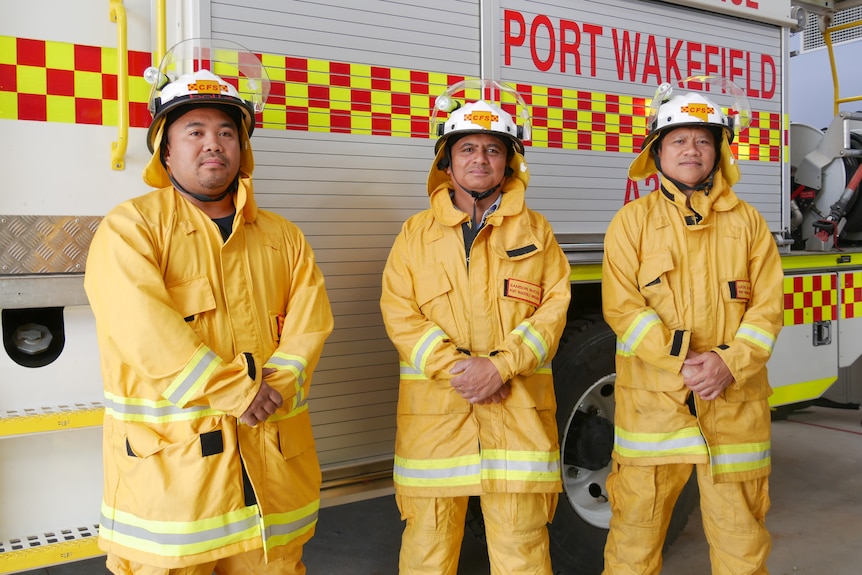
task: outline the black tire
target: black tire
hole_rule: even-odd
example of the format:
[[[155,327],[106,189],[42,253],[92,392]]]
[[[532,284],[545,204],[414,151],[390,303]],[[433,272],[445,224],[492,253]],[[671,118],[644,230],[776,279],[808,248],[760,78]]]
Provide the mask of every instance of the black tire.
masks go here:
[[[603,568],[603,554],[611,512],[606,495],[605,481],[610,471],[610,458],[613,442],[614,391],[615,381],[615,336],[599,314],[582,316],[570,322],[563,334],[558,352],[553,362],[557,403],[557,419],[560,435],[563,482],[564,487],[550,531],[552,561],[557,574],[599,575]],[[683,529],[698,500],[696,478],[693,473],[677,502],[666,537],[665,548],[672,543]]]

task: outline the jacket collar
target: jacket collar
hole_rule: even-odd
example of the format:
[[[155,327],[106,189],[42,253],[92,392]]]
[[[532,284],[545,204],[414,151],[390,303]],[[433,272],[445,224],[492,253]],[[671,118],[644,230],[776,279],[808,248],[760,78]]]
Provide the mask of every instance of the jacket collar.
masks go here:
[[[500,225],[504,217],[516,215],[524,209],[525,195],[525,188],[524,183],[521,179],[510,176],[504,183],[499,208],[489,215],[486,221],[486,225]],[[448,180],[439,184],[430,194],[430,205],[436,219],[445,226],[456,226],[468,220],[470,216],[456,208],[451,199],[452,184]]]
[[[704,222],[708,221],[710,213],[728,211],[734,208],[739,202],[739,198],[728,184],[719,168],[715,173],[712,186],[708,192],[702,191],[696,191],[692,193],[690,201],[691,209],[702,216]],[[686,208],[686,197],[670,179],[661,176],[661,193],[664,198],[681,208]]]

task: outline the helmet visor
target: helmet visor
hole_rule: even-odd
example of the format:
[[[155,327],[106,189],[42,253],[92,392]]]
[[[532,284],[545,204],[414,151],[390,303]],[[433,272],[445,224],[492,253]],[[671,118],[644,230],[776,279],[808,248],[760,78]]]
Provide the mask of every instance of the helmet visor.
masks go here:
[[[171,48],[165,55],[158,69],[150,68],[145,72],[145,77],[151,84],[148,107],[151,114],[156,115],[159,96],[163,87],[183,76],[207,69],[235,87],[240,97],[251,105],[256,114],[262,111],[270,90],[270,82],[265,69],[257,56],[240,45],[227,40],[198,38],[182,41]]]
[[[669,100],[674,93],[697,92],[701,93],[721,107],[721,111],[728,120],[727,126],[730,131],[731,142],[751,124],[752,114],[750,103],[743,90],[732,81],[720,76],[708,75],[697,75],[688,77],[678,83],[678,88],[668,83],[661,84],[657,89],[651,101],[647,126],[652,137],[658,125],[659,114],[661,106]]]
[[[523,98],[512,86],[495,80],[473,79],[468,79],[456,83],[450,86],[436,98],[434,107],[431,112],[429,127],[430,138],[437,139],[444,135],[446,122],[451,113],[469,102],[485,101],[507,112],[518,125],[519,140],[526,141],[531,140],[531,122],[529,110]]]

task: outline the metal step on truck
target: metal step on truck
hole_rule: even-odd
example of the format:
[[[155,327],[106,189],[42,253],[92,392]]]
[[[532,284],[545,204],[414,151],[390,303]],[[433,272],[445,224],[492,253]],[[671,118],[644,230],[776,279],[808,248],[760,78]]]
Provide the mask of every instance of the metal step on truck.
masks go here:
[[[655,190],[659,180],[628,181],[627,169],[646,133],[646,112],[657,86],[697,75],[723,75],[743,89],[752,106],[752,124],[732,146],[744,176],[736,191],[763,214],[779,245],[785,270],[785,325],[769,365],[776,412],[819,399],[862,356],[862,206],[848,183],[860,164],[861,114],[844,111],[856,100],[836,97],[834,120],[827,130],[790,124],[788,94],[789,35],[815,22],[831,45],[832,32],[860,25],[836,24],[833,17],[856,9],[862,1],[720,0],[439,0],[432,5],[423,0],[34,0],[0,5],[0,128],[3,138],[3,190],[0,194],[0,304],[4,350],[0,359],[0,573],[11,573],[100,555],[96,542],[102,485],[101,452],[102,387],[93,318],[82,286],[88,246],[103,214],[123,200],[147,192],[140,175],[149,157],[144,139],[148,124],[146,68],[157,65],[168,47],[186,38],[209,37],[234,41],[259,55],[271,79],[271,93],[254,134],[256,195],[260,205],[297,223],[311,242],[325,277],[336,320],[315,376],[310,408],[324,479],[323,506],[390,494],[398,380],[398,356],[385,334],[379,306],[381,269],[402,221],[428,205],[424,182],[434,154],[428,120],[437,95],[459,79],[492,78],[514,85],[529,105],[533,129],[526,155],[532,175],[528,202],[550,220],[571,262],[572,308],[554,367],[565,489],[551,529],[553,561],[564,572],[599,573],[610,511],[603,489],[609,468],[614,402],[614,336],[602,320],[600,288],[603,234],[612,216],[625,202]],[[689,488],[680,499],[668,542],[679,533],[697,497]]]

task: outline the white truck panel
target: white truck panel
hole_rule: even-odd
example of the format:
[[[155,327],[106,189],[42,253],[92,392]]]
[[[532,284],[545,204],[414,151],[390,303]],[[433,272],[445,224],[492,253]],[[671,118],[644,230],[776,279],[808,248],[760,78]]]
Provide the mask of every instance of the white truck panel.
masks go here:
[[[145,144],[146,130],[130,128],[125,170],[115,171],[111,169],[111,144],[117,140],[117,127],[51,122],[19,121],[4,121],[2,125],[4,141],[3,163],[7,191],[0,195],[0,215],[82,215],[93,216],[106,214],[109,209],[124,200],[145,193],[148,189],[141,180],[141,174],[150,157]],[[27,166],[27,169],[15,169],[16,166]]]
[[[25,3],[13,2],[0,2],[0,35],[37,39],[49,39],[54,41],[96,46],[117,46],[117,27],[109,19],[109,1],[78,1],[74,2],[51,0],[29,0]],[[124,0],[122,3],[126,10],[128,25],[128,49],[150,51],[153,34],[151,19],[153,2],[149,0]]]
[[[102,490],[101,427],[97,427],[15,437],[5,437],[0,440],[0,479],[0,512],[0,542],[16,538],[87,526],[91,527],[98,524]]]

